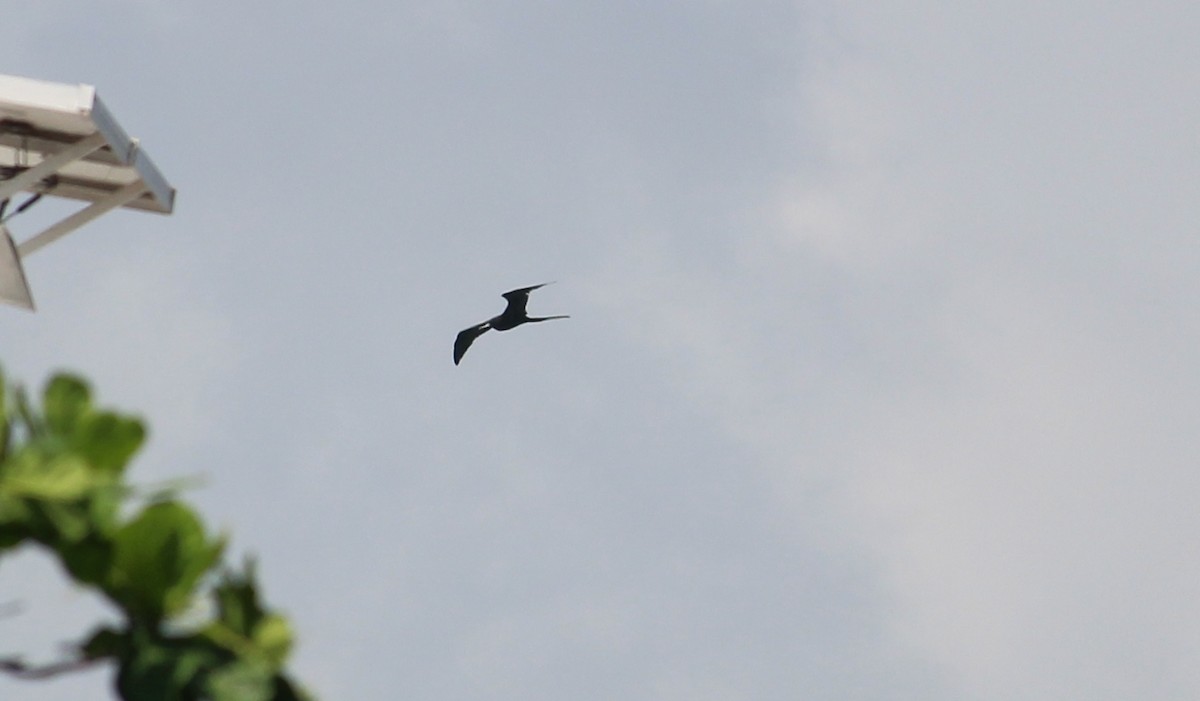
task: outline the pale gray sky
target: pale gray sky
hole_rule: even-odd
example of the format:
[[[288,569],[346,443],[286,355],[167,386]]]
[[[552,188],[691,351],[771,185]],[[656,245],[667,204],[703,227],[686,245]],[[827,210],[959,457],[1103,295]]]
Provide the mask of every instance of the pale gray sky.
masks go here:
[[[1199,438],[1200,240],[1200,6],[1181,2],[659,2],[499,3],[135,1],[84,4],[60,0],[7,9],[0,72],[93,86],[180,191],[174,216],[114,213],[28,259],[38,314],[0,308],[0,358],[9,374],[37,384],[55,367],[92,377],[103,401],[147,415],[153,440],[131,474],[141,482],[203,474],[208,485],[187,495],[244,550],[258,554],[268,599],[291,615],[301,639],[292,670],[325,699],[945,700],[1200,698]],[[0,621],[0,654],[25,649],[45,658],[99,615],[87,594],[64,586],[48,562],[26,552],[0,567],[0,600],[24,600],[26,612]],[[557,279],[531,298],[530,311],[573,318],[481,338],[459,368],[450,361],[454,333],[501,310],[503,290]],[[109,694],[104,671],[49,685],[0,681],[0,697],[56,701]]]

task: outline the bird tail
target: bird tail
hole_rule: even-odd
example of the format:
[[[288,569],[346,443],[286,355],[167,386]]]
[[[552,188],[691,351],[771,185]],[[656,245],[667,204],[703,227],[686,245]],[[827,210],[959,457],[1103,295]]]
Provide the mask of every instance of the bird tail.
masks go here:
[[[550,320],[559,319],[570,318],[569,315],[553,315],[555,316],[539,317],[532,317],[528,318],[528,322],[538,322]]]

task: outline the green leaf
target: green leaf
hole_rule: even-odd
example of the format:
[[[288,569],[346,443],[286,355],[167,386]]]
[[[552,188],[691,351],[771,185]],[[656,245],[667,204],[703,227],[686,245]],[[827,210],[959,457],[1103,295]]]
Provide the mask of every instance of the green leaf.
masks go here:
[[[275,677],[275,692],[272,701],[312,701],[313,697],[299,686],[295,684],[282,674]]]
[[[218,608],[218,621],[241,636],[247,638],[251,636],[255,626],[265,617],[265,612],[259,602],[254,561],[248,558],[244,565],[244,573],[239,575],[229,571],[224,572],[222,580],[215,588],[214,593]]]
[[[21,498],[7,494],[0,490],[0,526],[11,524],[14,525],[23,525],[30,517],[30,510],[28,504]]]
[[[89,412],[91,406],[90,389],[84,381],[72,375],[58,374],[50,379],[43,392],[43,407],[47,426],[53,431],[64,434],[69,434],[79,420]]]
[[[290,651],[293,641],[293,634],[289,623],[284,617],[269,612],[261,605],[253,560],[248,558],[241,574],[226,570],[213,592],[217,605],[217,618],[203,632],[212,642],[245,658],[254,657],[265,661],[275,672],[281,669]]]
[[[110,575],[110,585],[118,603],[135,617],[146,617],[157,620],[183,609],[189,601],[199,579],[216,561],[223,547],[222,542],[208,542],[203,526],[191,509],[176,502],[164,502],[146,507],[139,516],[118,531],[114,538],[113,566]]]
[[[0,551],[13,547],[22,542],[29,537],[29,521],[32,516],[31,510],[23,499],[5,495],[0,492]]]
[[[46,544],[57,549],[68,543],[80,542],[91,533],[91,525],[85,510],[74,504],[42,501],[31,504],[33,513],[42,517],[41,522],[36,521],[32,522],[31,535]]]
[[[74,433],[71,437],[71,447],[83,455],[95,469],[108,473],[120,474],[147,437],[145,427],[140,420],[120,416],[110,412],[96,412],[79,421]]]
[[[43,399],[46,428],[71,450],[80,454],[97,470],[109,473],[120,473],[145,440],[146,430],[141,420],[112,412],[94,410],[90,390],[84,381],[73,376],[61,374],[50,379],[45,389]]]
[[[253,634],[253,641],[256,647],[264,654],[274,670],[281,669],[291,649],[293,642],[293,635],[290,624],[284,617],[276,614],[271,614],[258,623]]]
[[[274,689],[273,672],[269,666],[260,661],[243,659],[223,667],[210,674],[207,681],[207,690],[213,701],[271,701]]]
[[[122,661],[117,673],[116,686],[121,697],[128,700],[185,701],[200,698],[195,692],[208,670],[219,664],[220,660],[216,653],[207,646],[188,640],[167,640],[135,634],[131,637],[127,655]]]
[[[2,471],[4,462],[7,458],[12,431],[11,430],[11,425],[8,420],[2,397],[0,397],[0,471]],[[1,392],[3,387],[0,387]]]
[[[79,649],[85,659],[93,660],[110,658],[119,659],[127,656],[132,645],[129,633],[106,626],[102,626],[93,632],[91,636],[79,645]]]
[[[25,450],[8,461],[8,466],[0,480],[0,493],[11,495],[58,502],[75,501],[85,496],[97,483],[88,465],[80,457],[71,455],[46,456],[39,451]]]
[[[120,526],[120,509],[128,489],[114,481],[110,483],[103,483],[93,489],[89,495],[87,503],[88,516],[96,534],[106,539],[111,539]]]
[[[104,538],[83,538],[76,542],[62,542],[56,548],[63,566],[71,576],[80,583],[101,586],[107,581],[112,565],[112,544]]]

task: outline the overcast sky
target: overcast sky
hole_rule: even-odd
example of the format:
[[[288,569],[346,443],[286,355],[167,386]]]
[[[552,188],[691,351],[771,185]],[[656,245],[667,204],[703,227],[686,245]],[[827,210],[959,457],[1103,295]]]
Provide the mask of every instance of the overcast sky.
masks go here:
[[[530,2],[46,0],[6,8],[0,72],[92,86],[179,191],[174,215],[114,212],[26,261],[39,312],[0,308],[0,360],[9,374],[36,386],[56,367],[91,377],[103,402],[146,415],[153,437],[130,475],[138,482],[203,475],[188,498],[232,538],[232,554],[257,553],[268,600],[290,614],[301,638],[292,671],[324,699],[764,701],[806,699],[972,701],[1200,698],[1200,372],[1200,5],[1174,0],[1084,2],[814,1]],[[104,614],[87,593],[67,587],[49,561],[29,551],[3,560],[0,601],[22,601],[24,612],[0,619],[0,655],[24,650],[45,661]],[[502,291],[551,280],[531,297],[530,312],[573,318],[481,337],[458,368],[450,360],[454,334],[502,309]],[[107,670],[52,684],[0,680],[0,698],[58,701],[109,698]],[[35,232],[34,210],[10,223],[18,241]]]

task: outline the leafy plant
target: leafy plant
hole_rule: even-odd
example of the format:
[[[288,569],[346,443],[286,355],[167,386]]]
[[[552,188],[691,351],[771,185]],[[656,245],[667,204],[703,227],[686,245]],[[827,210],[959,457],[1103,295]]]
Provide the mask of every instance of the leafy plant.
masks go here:
[[[67,373],[54,376],[45,384],[39,407],[32,405],[22,388],[10,386],[0,372],[0,554],[30,542],[51,553],[75,582],[94,589],[114,604],[122,616],[121,624],[101,627],[73,646],[74,656],[52,665],[31,668],[18,657],[0,658],[0,670],[25,678],[42,678],[105,662],[116,664],[115,690],[126,701],[284,701],[309,698],[283,670],[294,639],[288,620],[261,604],[253,561],[244,562],[239,572],[221,564],[225,541],[210,535],[193,509],[169,493],[142,503],[126,480],[127,465],[145,441],[146,431],[140,419],[95,407],[88,383]],[[178,617],[205,598],[213,612],[202,622],[182,625]]]

